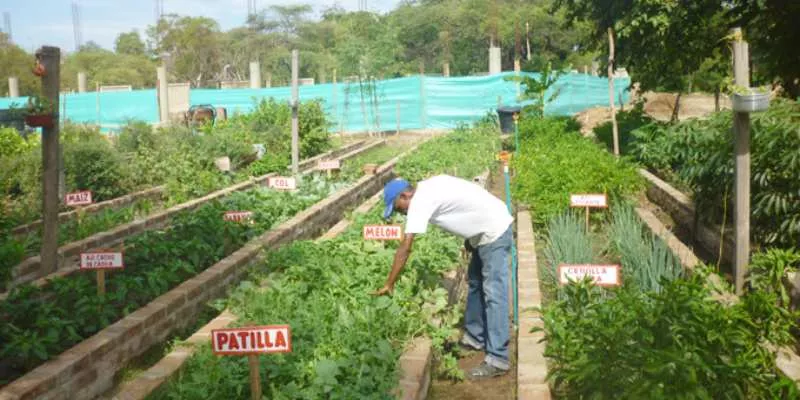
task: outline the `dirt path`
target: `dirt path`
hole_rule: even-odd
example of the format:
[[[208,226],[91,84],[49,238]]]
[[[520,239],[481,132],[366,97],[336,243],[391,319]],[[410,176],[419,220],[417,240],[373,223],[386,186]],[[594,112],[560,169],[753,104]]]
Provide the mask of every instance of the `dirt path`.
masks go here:
[[[509,348],[512,367],[508,374],[501,377],[477,381],[469,381],[455,382],[445,379],[438,379],[438,373],[434,373],[429,392],[428,398],[434,400],[508,400],[516,398],[516,333],[512,327]],[[469,352],[462,352],[462,356],[459,360],[459,366],[462,370],[467,371],[480,364],[484,358],[484,353],[471,351]],[[495,168],[492,174],[490,191],[499,198],[505,201],[504,179],[501,168]],[[463,311],[466,298],[462,298],[459,305]],[[511,295],[508,302],[512,301]],[[436,371],[436,364],[433,371]]]

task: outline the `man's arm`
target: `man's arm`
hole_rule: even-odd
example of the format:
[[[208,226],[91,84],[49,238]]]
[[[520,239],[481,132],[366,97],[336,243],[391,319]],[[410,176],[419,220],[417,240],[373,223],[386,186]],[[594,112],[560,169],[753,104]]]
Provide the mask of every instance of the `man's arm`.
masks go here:
[[[407,233],[397,250],[395,255],[390,274],[384,286],[372,294],[377,295],[383,295],[391,292],[398,277],[405,265],[411,252],[414,239],[414,234],[409,234]]]

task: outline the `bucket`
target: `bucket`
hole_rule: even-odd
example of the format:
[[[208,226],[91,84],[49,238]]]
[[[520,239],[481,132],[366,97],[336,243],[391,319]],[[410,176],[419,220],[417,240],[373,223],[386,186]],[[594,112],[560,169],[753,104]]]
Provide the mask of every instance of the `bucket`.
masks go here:
[[[497,109],[502,134],[510,134],[514,132],[514,114],[520,113],[522,107],[516,106],[502,106]]]

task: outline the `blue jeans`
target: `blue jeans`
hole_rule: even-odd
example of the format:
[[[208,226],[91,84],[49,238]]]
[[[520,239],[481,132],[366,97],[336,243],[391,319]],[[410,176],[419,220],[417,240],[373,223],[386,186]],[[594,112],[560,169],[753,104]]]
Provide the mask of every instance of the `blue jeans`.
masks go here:
[[[473,249],[468,271],[468,290],[465,317],[465,329],[468,342],[477,344],[485,349],[486,356],[485,361],[490,365],[500,369],[509,369],[509,353],[508,349],[510,334],[508,290],[509,284],[508,258],[513,238],[510,226],[503,235],[493,242]]]

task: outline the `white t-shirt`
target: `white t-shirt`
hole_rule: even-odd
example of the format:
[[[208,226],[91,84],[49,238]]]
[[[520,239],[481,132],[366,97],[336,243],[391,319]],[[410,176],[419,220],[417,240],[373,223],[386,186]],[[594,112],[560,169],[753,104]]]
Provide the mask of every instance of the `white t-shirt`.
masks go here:
[[[439,175],[418,183],[407,212],[405,232],[413,234],[425,233],[430,222],[450,233],[469,240],[472,247],[491,243],[500,237],[508,228],[513,220],[504,202],[476,184],[459,178],[445,175]]]

